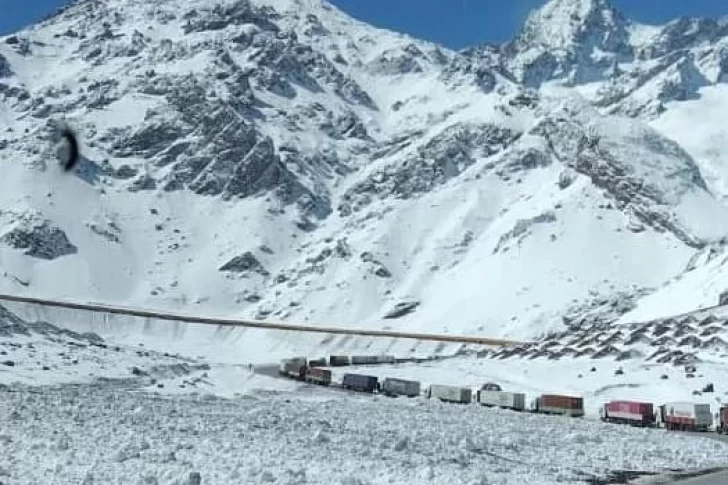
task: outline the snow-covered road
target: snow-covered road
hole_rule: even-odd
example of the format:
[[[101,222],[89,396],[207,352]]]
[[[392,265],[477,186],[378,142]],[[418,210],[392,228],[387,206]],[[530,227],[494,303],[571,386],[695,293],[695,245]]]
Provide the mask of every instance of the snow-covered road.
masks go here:
[[[296,484],[421,484],[430,483],[469,484],[538,484],[577,483],[612,470],[656,470],[720,466],[728,460],[728,446],[719,442],[650,430],[631,429],[592,422],[443,404],[420,399],[394,400],[376,397],[340,395],[324,389],[304,387],[293,393],[258,392],[238,400],[193,396],[160,396],[106,384],[50,388],[0,388],[0,482],[16,484],[34,483],[175,484],[209,484],[254,483]]]
[[[674,485],[725,485],[728,481],[728,472],[722,472],[720,473],[714,474],[687,479],[683,481],[676,482]]]

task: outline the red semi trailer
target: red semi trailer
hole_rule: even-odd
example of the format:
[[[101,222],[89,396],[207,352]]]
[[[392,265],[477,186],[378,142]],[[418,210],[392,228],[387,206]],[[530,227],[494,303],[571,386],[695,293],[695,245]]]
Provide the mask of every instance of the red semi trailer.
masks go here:
[[[603,421],[622,424],[629,424],[635,426],[654,426],[656,421],[652,403],[616,400],[605,404],[600,409],[600,416]]]
[[[716,431],[720,434],[724,433],[728,434],[728,404],[721,407],[719,414],[718,421],[716,425]]]
[[[583,398],[570,396],[549,394],[545,394],[536,398],[531,407],[532,411],[537,413],[565,415],[573,417],[580,417],[584,416]]]

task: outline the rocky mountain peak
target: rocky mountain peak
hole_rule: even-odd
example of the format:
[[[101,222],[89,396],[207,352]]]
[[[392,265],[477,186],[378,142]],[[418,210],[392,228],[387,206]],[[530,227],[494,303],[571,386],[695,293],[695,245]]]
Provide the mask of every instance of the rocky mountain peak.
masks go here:
[[[568,50],[582,45],[588,41],[592,41],[597,46],[607,51],[613,51],[619,48],[627,21],[623,15],[618,11],[606,0],[551,0],[542,7],[531,14],[526,21],[516,41],[524,47],[531,46],[540,46],[556,49]]]
[[[513,59],[512,68],[522,82],[530,86],[536,86],[553,77],[563,77],[575,82],[588,82],[601,77],[617,62],[631,58],[634,50],[630,43],[630,21],[606,0],[551,0],[530,15],[514,41],[507,46],[506,50]]]

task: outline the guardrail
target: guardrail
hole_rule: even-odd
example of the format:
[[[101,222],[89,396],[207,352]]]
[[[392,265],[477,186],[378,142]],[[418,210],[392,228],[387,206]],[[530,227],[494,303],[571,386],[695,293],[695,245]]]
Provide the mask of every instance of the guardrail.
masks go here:
[[[16,295],[0,294],[0,301],[39,305],[53,307],[138,317],[216,326],[256,328],[273,330],[348,335],[387,338],[398,338],[419,340],[483,345],[500,347],[522,345],[529,342],[515,341],[482,337],[420,333],[319,326],[315,325],[310,326],[267,321],[217,317],[209,316],[198,316],[95,303],[82,303],[64,300],[36,298]]]

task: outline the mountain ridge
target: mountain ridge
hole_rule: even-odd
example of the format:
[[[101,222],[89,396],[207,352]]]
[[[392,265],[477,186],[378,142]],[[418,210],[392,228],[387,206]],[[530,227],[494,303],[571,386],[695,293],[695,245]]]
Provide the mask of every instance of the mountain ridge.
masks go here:
[[[368,26],[321,0],[246,0],[159,2],[85,0],[36,25],[0,40],[0,92],[6,104],[0,110],[0,164],[7,175],[0,183],[0,287],[3,291],[171,308],[208,307],[248,317],[325,321],[381,327],[387,314],[404,302],[417,302],[411,313],[386,322],[399,328],[525,338],[561,328],[563,315],[581,303],[630,291],[656,299],[662,286],[682,275],[697,250],[722,244],[728,228],[720,150],[705,155],[706,146],[680,142],[686,131],[671,115],[725,93],[724,56],[728,33],[719,22],[678,20],[663,27],[646,27],[628,20],[603,0],[552,0],[531,16],[514,42],[456,52],[426,41]],[[82,135],[84,159],[74,177],[62,177],[55,164],[53,129],[57,121],[70,121]],[[716,284],[695,305],[709,304]]]

